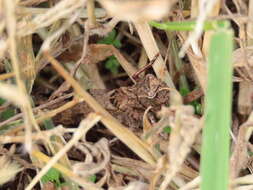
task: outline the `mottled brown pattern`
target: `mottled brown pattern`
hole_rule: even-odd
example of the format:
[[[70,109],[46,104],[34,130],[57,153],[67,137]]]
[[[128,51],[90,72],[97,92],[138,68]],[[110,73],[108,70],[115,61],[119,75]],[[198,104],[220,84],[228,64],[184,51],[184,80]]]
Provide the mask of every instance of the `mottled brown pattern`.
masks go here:
[[[94,90],[90,90],[90,94],[109,112],[121,122],[125,125],[135,130],[142,127],[142,121],[143,115],[146,109],[150,106],[153,106],[148,116],[153,121],[155,117],[155,112],[159,111],[162,105],[169,105],[169,92],[166,88],[166,85],[154,76],[149,74],[143,78],[139,79],[134,85],[126,87],[121,87],[117,89],[111,91],[101,90],[100,89]],[[72,108],[61,113],[54,117],[54,121],[56,124],[71,125],[77,125],[88,113],[92,111],[85,102],[80,103]]]

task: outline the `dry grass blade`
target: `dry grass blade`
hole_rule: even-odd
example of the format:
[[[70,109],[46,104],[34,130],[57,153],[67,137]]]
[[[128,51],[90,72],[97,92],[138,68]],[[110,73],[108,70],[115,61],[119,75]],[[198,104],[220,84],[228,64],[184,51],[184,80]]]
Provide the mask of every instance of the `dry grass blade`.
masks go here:
[[[109,164],[111,155],[110,152],[109,147],[109,143],[107,139],[103,138],[93,145],[89,145],[88,142],[85,142],[85,143],[81,145],[77,145],[77,148],[84,153],[85,153],[86,157],[85,162],[78,162],[73,165],[73,167],[74,173],[75,173],[83,177],[88,177],[86,176],[94,175],[99,172],[103,170],[105,170],[106,166]],[[101,153],[103,157],[103,160],[101,160],[100,155]],[[99,163],[95,163],[95,159],[97,162]],[[89,148],[90,150],[90,151],[88,150]]]
[[[40,140],[49,141],[51,136],[59,135],[63,135],[65,133],[70,132],[74,132],[77,130],[75,129],[66,129],[61,126],[58,126],[53,129],[45,131],[43,131],[39,133],[32,133],[30,137],[33,142],[34,143]],[[25,138],[25,137],[20,135],[10,136],[6,135],[4,136],[0,136],[0,141],[2,144],[13,143],[20,143],[24,142]]]
[[[46,27],[56,22],[60,19],[68,17],[69,18],[70,18],[75,14],[80,14],[81,11],[80,8],[84,7],[86,3],[86,0],[75,0],[71,1],[67,0],[63,0],[56,4],[55,6],[48,10],[43,14],[39,14],[37,15],[28,22],[20,22],[17,27],[18,31],[16,35],[23,36],[34,33],[39,29],[45,27]]]
[[[99,116],[95,114],[90,114],[86,119],[81,122],[78,128],[74,134],[71,140],[57,153],[54,156],[33,179],[30,183],[26,188],[26,190],[30,190],[33,188],[43,175],[45,175],[48,170],[64,155],[67,151],[81,139],[84,133],[92,127],[100,120],[100,116]],[[93,187],[89,187],[95,190],[95,189],[99,189],[97,188]]]
[[[78,95],[82,97],[93,110],[100,114],[101,114],[102,118],[101,120],[109,130],[111,130],[115,135],[138,155],[147,162],[151,164],[155,164],[156,160],[152,154],[149,150],[149,146],[132,133],[131,131],[126,128],[121,124],[104,109],[95,99],[91,96],[72,78],[62,67],[56,60],[47,53],[45,53],[45,55],[54,67],[74,89]]]
[[[206,32],[205,32],[203,41],[202,50],[202,51],[206,58],[207,58],[208,53],[208,49],[210,42],[212,34],[212,32],[208,31]],[[212,10],[212,12],[211,10],[208,16],[210,17],[214,17],[219,15],[219,13],[221,5],[221,1],[219,0],[217,0]]]
[[[191,190],[197,186],[199,185],[201,180],[200,181],[200,176],[197,177],[188,183],[184,186],[179,189],[180,190]]]
[[[45,120],[55,116],[56,115],[61,112],[70,108],[74,106],[81,101],[76,98],[71,101],[63,105],[62,106],[50,111],[43,113],[43,112],[38,115],[38,118],[36,118],[36,122],[39,123],[43,122]],[[9,131],[5,133],[6,135],[13,134],[14,134],[23,129],[25,126],[23,124],[16,127],[12,130]],[[11,117],[9,121],[7,120],[1,123],[0,126],[1,127],[15,119],[18,119],[15,115],[12,119]]]
[[[69,170],[69,169],[58,163],[57,163],[52,166],[61,172],[75,182],[84,188],[88,188],[87,187],[94,190],[101,190],[100,188],[95,186],[95,185],[88,182],[82,178],[78,176],[73,172]],[[37,151],[36,152],[32,152],[32,155],[37,159],[40,161],[42,161],[48,163],[50,162],[50,157],[47,156],[41,152]]]
[[[253,85],[247,81],[244,81],[239,84],[238,109],[238,110],[240,114],[244,115],[248,115],[250,114],[253,107],[252,95],[253,91]],[[253,30],[253,26],[252,22],[250,22],[247,24],[246,39],[246,44],[249,46],[253,45],[253,35],[252,37]],[[245,63],[244,65],[251,79],[253,79],[252,76],[252,70],[249,64],[249,61],[246,56],[245,60],[244,58]],[[248,16],[251,18],[253,15],[253,1],[251,0],[249,2],[248,12]],[[244,36],[243,31],[242,33],[240,29],[240,33]]]
[[[77,19],[78,18],[78,14],[76,13],[74,14],[73,14],[71,18],[64,22],[62,26],[56,31],[45,40],[41,48],[41,51],[49,51],[50,48],[51,50],[52,44],[51,46],[52,42],[53,42],[67,30]]]
[[[200,130],[202,125],[202,121],[198,119],[193,116],[193,108],[190,106],[171,106],[169,109],[163,108],[160,113],[165,121],[168,116],[168,125],[172,127],[172,131],[170,136],[170,140],[168,149],[169,163],[169,168],[165,174],[165,178],[160,187],[160,190],[165,190],[170,182],[180,169],[187,155],[190,151],[191,147],[195,140],[196,136]],[[174,113],[175,115],[171,114]]]
[[[253,106],[252,96],[253,92],[253,86],[251,82],[246,81],[242,81],[239,86],[238,104],[238,112],[243,115],[249,115],[251,113]]]
[[[19,39],[17,43],[17,48],[19,63],[21,64],[20,67],[25,69],[22,69],[21,75],[24,80],[25,85],[28,93],[30,94],[33,86],[36,75],[36,62],[33,50],[32,39],[32,35],[28,35]]]
[[[246,184],[250,185],[248,184],[253,184],[253,176],[251,173],[250,175],[246,175],[241,177],[239,177],[231,181],[231,185],[235,185],[233,186],[240,185],[248,185]]]
[[[90,27],[94,27],[98,24],[96,22],[95,9],[95,1],[93,0],[88,0],[87,3],[88,20],[89,24]]]
[[[0,75],[0,81],[3,80],[5,80],[15,76],[16,75],[12,72],[8,72],[10,73],[5,73]]]
[[[154,38],[150,27],[147,22],[143,23],[135,22],[137,23],[134,23],[141,40],[148,56],[151,61],[156,55],[160,52],[159,51],[158,47]],[[159,78],[163,81],[171,88],[175,88],[171,77],[166,67],[166,65],[161,55],[159,55],[153,65],[153,68],[158,78]]]
[[[250,137],[253,130],[252,124],[253,120],[253,112],[252,112],[249,118],[245,123],[240,126],[239,132],[235,146],[233,153],[230,160],[230,175],[231,179],[233,179],[237,177],[242,169],[246,167],[248,160],[248,154],[247,145]]]
[[[201,10],[198,15],[197,20],[197,24],[194,30],[195,31],[191,33],[189,37],[183,45],[183,46],[180,52],[180,55],[182,58],[186,51],[189,47],[191,44],[193,52],[196,54],[196,55],[201,57],[202,55],[197,42],[199,38],[200,38],[203,31],[203,28],[204,22],[206,19],[208,15],[212,10],[218,0],[201,0],[200,2],[199,0],[200,7],[199,5],[199,10]]]
[[[10,56],[12,63],[12,64],[16,79],[16,82],[19,89],[24,95],[24,101],[26,104],[25,106],[21,106],[22,111],[24,114],[24,119],[26,130],[26,134],[25,145],[27,150],[30,151],[32,147],[32,143],[29,137],[30,137],[31,133],[32,126],[34,126],[39,132],[39,128],[34,118],[29,100],[29,99],[26,93],[26,89],[24,84],[22,80],[21,71],[17,55],[16,33],[16,19],[14,11],[15,11],[15,2],[6,0],[3,3],[6,10],[6,17],[7,29],[10,46]]]

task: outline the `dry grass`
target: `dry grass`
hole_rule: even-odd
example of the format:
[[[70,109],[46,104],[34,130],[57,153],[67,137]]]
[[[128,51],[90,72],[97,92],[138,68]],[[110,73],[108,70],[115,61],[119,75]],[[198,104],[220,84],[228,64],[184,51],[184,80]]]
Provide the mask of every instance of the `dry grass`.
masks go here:
[[[202,98],[190,97],[192,105],[183,104],[182,90],[193,91],[197,88],[206,93],[206,60],[210,38],[210,32],[203,32],[203,24],[206,19],[214,20],[228,18],[238,25],[234,29],[238,34],[235,38],[237,48],[234,52],[234,77],[242,84],[235,83],[233,104],[238,107],[233,111],[233,124],[230,131],[234,139],[231,148],[231,189],[252,189],[253,182],[252,167],[252,120],[253,90],[252,83],[253,77],[252,66],[252,13],[253,1],[249,0],[248,5],[245,1],[193,0],[179,1],[157,0],[125,0],[16,0],[0,0],[0,97],[6,101],[0,105],[0,142],[1,146],[0,163],[4,167],[0,169],[0,184],[3,188],[28,189],[43,189],[44,185],[41,179],[52,168],[58,169],[62,176],[61,181],[68,183],[63,188],[76,189],[147,190],[161,189],[182,190],[198,189],[200,181],[199,173],[202,119],[202,112],[196,114],[196,106],[204,105]],[[137,72],[139,77],[143,78],[145,72],[152,72],[169,87],[161,89],[170,91],[170,105],[164,105],[153,119],[148,118],[152,108],[147,108],[144,112],[142,129],[133,130],[134,126],[125,126],[115,117],[96,99],[89,93],[89,89],[115,89],[115,86],[124,86],[124,81],[135,85]],[[80,115],[82,121],[76,127],[60,125],[49,129],[45,123],[51,121],[58,114],[71,109],[81,103],[85,103],[94,111],[86,116]],[[197,28],[189,33],[183,32],[175,32],[171,33],[152,29],[148,22],[152,20],[176,21],[197,19]],[[112,44],[98,44],[100,40],[113,30],[117,31],[115,39],[121,41],[121,49]],[[109,56],[115,56],[121,68],[116,74],[107,71],[104,65]],[[159,54],[148,71],[140,72],[157,54]],[[7,117],[2,116],[12,109],[14,113]],[[173,131],[165,133],[169,125]],[[96,177],[95,182],[90,181],[91,176]],[[184,60],[178,57],[184,55]]]

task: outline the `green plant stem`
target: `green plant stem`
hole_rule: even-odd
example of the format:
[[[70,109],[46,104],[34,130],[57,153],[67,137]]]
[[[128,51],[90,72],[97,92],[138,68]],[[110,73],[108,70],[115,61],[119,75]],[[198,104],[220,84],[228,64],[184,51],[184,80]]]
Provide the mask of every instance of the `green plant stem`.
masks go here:
[[[177,72],[181,72],[180,73],[179,83],[180,89],[184,89],[189,92],[190,91],[189,86],[187,80],[187,79],[183,70],[183,63],[182,59],[179,58],[179,49],[177,41],[173,32],[166,32],[166,33],[170,41],[170,49],[174,62],[175,60],[175,65]]]
[[[151,21],[148,23],[152,26],[162,30],[179,31],[193,31],[196,26],[196,21],[182,21],[170,22],[166,22],[160,23],[155,21]],[[219,27],[223,27],[227,25],[227,22],[225,21],[205,21],[204,24],[203,30],[206,31],[210,30],[214,30],[218,28]]]
[[[208,77],[206,98],[205,117],[205,126],[203,130],[203,140],[201,156],[201,190],[228,190],[229,166],[229,132],[231,124],[231,112],[232,90],[232,61],[233,39],[233,33],[231,30],[224,28],[219,28],[213,35],[211,39],[208,58]]]

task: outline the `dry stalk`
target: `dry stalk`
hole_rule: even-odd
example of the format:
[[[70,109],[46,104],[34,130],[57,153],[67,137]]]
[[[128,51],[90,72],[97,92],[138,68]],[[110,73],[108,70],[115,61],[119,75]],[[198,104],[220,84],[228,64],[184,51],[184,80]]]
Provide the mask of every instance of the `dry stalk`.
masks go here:
[[[200,176],[199,176],[195,178],[191,181],[185,185],[180,188],[179,190],[191,190],[196,187],[199,186],[199,185],[201,181],[201,180]]]
[[[34,114],[38,113],[38,111],[39,111],[50,106],[62,101],[65,99],[69,98],[73,96],[73,93],[72,93],[65,95],[53,100],[49,102],[39,106],[33,109]],[[9,123],[19,119],[23,117],[23,115],[24,114],[21,113],[17,114],[14,116],[0,123],[0,128]]]
[[[32,39],[32,35],[28,35],[17,40],[17,48],[18,58],[20,66],[19,66],[21,70],[21,76],[23,80],[28,94],[30,94],[33,86],[36,75],[36,62],[33,50]]]
[[[50,51],[48,50],[52,47],[51,43],[54,41],[66,31],[77,19],[79,15],[77,14],[79,13],[74,13],[76,14],[73,14],[71,18],[63,23],[63,25],[56,31],[46,39],[43,43],[42,48],[41,46],[41,51]]]
[[[97,25],[96,21],[95,10],[95,4],[94,0],[87,0],[87,7],[88,19],[89,27],[91,27],[91,28],[96,26]]]
[[[80,100],[74,99],[73,100],[54,110],[50,111],[46,113],[42,113],[39,115],[41,116],[36,119],[36,120],[39,124],[40,123],[45,120],[49,118],[51,118],[59,113],[61,113],[61,112],[70,108],[74,106],[81,101],[78,101]],[[20,125],[16,127],[12,130],[4,134],[7,134],[5,135],[12,133],[16,133],[21,130],[25,127],[24,125]]]
[[[66,18],[71,18],[74,14],[78,14],[84,9],[82,9],[85,5],[86,4],[86,0],[71,0],[73,1],[66,0],[62,0],[53,7],[49,9],[43,14],[39,14],[34,17],[28,22],[25,21],[18,23],[17,28],[17,35],[20,36],[24,36],[30,34],[35,33],[38,29],[46,27],[56,22],[61,19]]]
[[[106,59],[108,57],[114,55],[133,82],[135,82],[135,81],[132,76],[137,72],[137,69],[126,60],[122,55],[119,50],[112,45],[102,44],[90,44],[90,45],[86,47],[88,41],[89,27],[86,27],[85,38],[86,39],[84,43],[82,54],[81,58],[78,60],[74,67],[71,71],[70,75],[72,76],[76,73],[79,66],[83,68],[88,72],[86,73],[91,73],[88,77],[96,81],[95,85],[102,87],[103,90],[105,88],[104,84],[103,84],[96,67],[96,64],[101,61]],[[70,86],[71,85],[65,82],[53,93],[53,95],[49,98],[52,99],[63,92],[69,89]],[[82,65],[80,64],[85,63],[87,64]]]
[[[248,174],[250,175],[246,175],[242,177],[239,177],[231,181],[231,185],[235,185],[233,186],[240,185],[248,185],[253,184],[253,174]]]
[[[218,0],[200,0],[199,3],[200,3],[199,8],[200,11],[198,16],[196,26],[194,30],[190,35],[184,44],[179,54],[180,54],[181,57],[183,57],[187,49],[191,46],[193,51],[197,56],[202,57],[202,55],[197,43],[199,38],[200,38],[203,31],[203,28],[204,22],[206,19],[209,13],[211,12],[217,1]]]
[[[28,6],[37,5],[43,2],[47,1],[49,0],[27,0],[25,1],[19,1],[19,5],[24,6]]]
[[[50,137],[54,135],[63,135],[65,133],[72,133],[76,131],[76,129],[66,129],[61,126],[58,126],[53,129],[45,131],[41,131],[40,133],[32,133],[30,139],[35,143],[37,141],[42,140],[46,140],[46,141],[50,140]],[[1,144],[14,143],[22,143],[25,139],[25,137],[20,135],[21,136],[14,135],[16,136],[11,136],[3,135],[5,136],[0,136],[0,140]]]
[[[75,133],[74,133],[72,138],[60,151],[56,153],[52,159],[43,167],[41,171],[37,174],[26,188],[26,190],[32,190],[32,189],[40,179],[43,175],[45,175],[50,168],[63,156],[73,146],[81,139],[84,133],[92,127],[100,120],[100,116],[99,116],[96,114],[92,113],[88,115],[87,118],[82,121],[79,126]],[[91,186],[90,188],[95,190],[96,189],[95,186]]]
[[[150,60],[152,60],[159,51],[158,47],[153,36],[151,29],[147,22],[149,20],[156,20],[160,19],[166,15],[167,15],[170,9],[175,1],[159,0],[153,0],[147,1],[143,0],[137,1],[124,1],[106,0],[102,0],[104,1],[99,1],[102,5],[108,12],[109,15],[117,18],[120,20],[129,21],[133,22],[141,39],[143,45],[145,49]],[[154,70],[158,78],[165,82],[169,87],[174,88],[174,85],[162,57],[159,54],[159,56],[153,65]]]
[[[3,80],[5,80],[15,76],[15,73],[13,72],[8,72],[10,73],[5,73],[0,75],[0,81]]]
[[[151,60],[156,56],[159,51],[158,47],[154,38],[150,27],[147,22],[142,22],[144,23],[138,22],[134,23],[134,24],[138,33],[142,43],[146,51],[149,60]],[[159,78],[163,81],[171,88],[175,88],[174,84],[170,75],[166,67],[166,65],[161,55],[159,54],[158,58],[156,60],[153,65],[153,68],[158,78]]]
[[[32,7],[28,7],[18,6],[16,10],[17,17],[23,18],[29,15],[31,16],[35,16],[40,14],[44,14],[51,8]],[[104,9],[100,8],[97,8],[93,11],[95,11],[95,17],[102,19],[102,18],[106,17],[106,13]],[[87,10],[84,7],[80,12],[79,18],[84,19],[86,19],[88,16]],[[67,14],[66,17],[63,17],[69,19],[69,17]],[[1,23],[0,25],[1,26]],[[1,30],[1,27],[0,28]]]
[[[101,189],[97,187],[93,184],[90,183],[86,181],[82,178],[78,176],[67,168],[62,165],[58,163],[55,163],[52,167],[56,168],[58,170],[62,173],[81,186],[85,188],[89,188],[95,190],[101,190]],[[39,151],[35,151],[31,153],[35,158],[46,163],[49,163],[51,160],[52,159],[41,152]]]
[[[25,95],[24,100],[24,102],[26,102],[25,106],[21,106],[21,109],[24,114],[24,121],[26,129],[26,134],[25,145],[27,150],[31,152],[32,144],[30,137],[32,128],[32,126],[34,126],[36,130],[40,130],[38,125],[33,115],[31,106],[29,102],[29,99],[27,95],[25,86],[22,80],[19,64],[17,56],[16,34],[17,29],[16,26],[15,9],[15,5],[13,1],[4,0],[4,6],[6,10],[6,22],[10,48],[10,55],[16,79],[16,82],[19,89],[21,93]]]
[[[206,81],[207,71],[206,64],[204,62],[203,58],[200,58],[194,55],[195,54],[191,51],[193,50],[187,50],[187,54],[190,60],[190,62],[193,68],[197,78],[197,82],[201,85],[200,86],[204,93],[206,89]],[[185,42],[186,37],[182,32],[180,37],[179,35],[179,38],[183,44],[184,40]]]
[[[203,40],[202,51],[205,57],[206,59],[208,54],[208,50],[209,44],[211,39],[212,31],[209,31],[205,32]],[[221,5],[221,0],[217,0],[214,6],[213,5],[213,9],[210,12],[208,16],[210,17],[214,17],[219,15],[219,13]]]
[[[149,146],[141,140],[136,136],[129,130],[121,124],[102,107],[93,97],[89,94],[71,77],[69,73],[67,73],[61,65],[51,56],[47,53],[45,53],[45,55],[54,67],[62,76],[74,89],[78,95],[82,97],[91,108],[98,113],[101,114],[102,119],[101,120],[109,130],[110,130],[123,142],[130,148],[138,155],[143,159],[150,164],[154,165],[156,162],[156,160],[152,154],[149,150]]]
[[[248,115],[251,113],[253,106],[252,96],[253,90],[253,86],[251,83],[251,82],[246,81],[242,81],[239,85],[238,105],[238,112],[243,115]],[[246,42],[247,46],[252,46],[253,44],[253,26],[252,22],[248,22],[247,24],[246,33]],[[252,70],[249,64],[250,60],[246,59],[249,57],[246,55],[247,56],[244,55],[245,58],[242,60],[245,61],[244,66],[249,73],[250,76],[252,76]],[[253,16],[253,1],[251,0],[249,2],[248,14],[249,18],[252,18]],[[240,33],[244,33],[245,32],[240,30]],[[247,54],[246,51],[245,49],[244,54]],[[253,78],[251,77],[250,77],[251,79]]]
[[[37,122],[40,123],[45,120],[49,118],[51,118],[58,114],[59,113],[63,112],[63,111],[68,109],[74,106],[80,102],[82,102],[76,98],[74,98],[74,99],[61,106],[60,107],[46,113],[38,114],[41,116],[37,118]]]
[[[235,147],[232,155],[230,161],[230,177],[232,180],[238,176],[241,170],[242,169],[246,167],[248,160],[248,151],[247,146],[248,142],[253,130],[252,124],[253,120],[253,112],[252,112],[247,121],[239,127],[239,133],[237,137]]]
[[[240,186],[233,189],[235,190],[252,190],[253,189],[253,185],[244,185],[242,186]]]
[[[193,108],[189,106],[172,106],[168,109],[164,108],[161,111],[162,117],[168,117],[168,123],[173,129],[170,135],[169,148],[168,146],[169,167],[167,171],[166,170],[165,178],[160,187],[160,190],[165,190],[170,182],[180,169],[188,153],[190,152],[192,144],[194,143],[196,136],[200,130],[202,125],[202,121],[194,117]],[[175,112],[175,116],[171,115],[170,111]]]
[[[198,16],[199,10],[199,0],[192,0],[191,3],[191,11],[190,12],[191,16],[190,14],[191,18],[196,18]]]
[[[103,138],[98,141],[98,142],[94,144],[89,147],[89,144],[87,147],[88,142],[86,142],[83,144],[79,144],[75,147],[77,148],[83,152],[86,156],[86,158],[84,162],[78,162],[73,165],[73,169],[74,173],[78,174],[83,177],[86,177],[90,175],[93,175],[105,169],[110,161],[111,155],[110,153],[108,140],[104,138]],[[104,155],[103,156],[103,160],[102,160],[98,158],[100,154]],[[95,163],[94,159],[91,157],[94,157],[92,156],[97,157],[96,159],[98,163]],[[90,152],[88,149],[88,148],[91,150]]]

